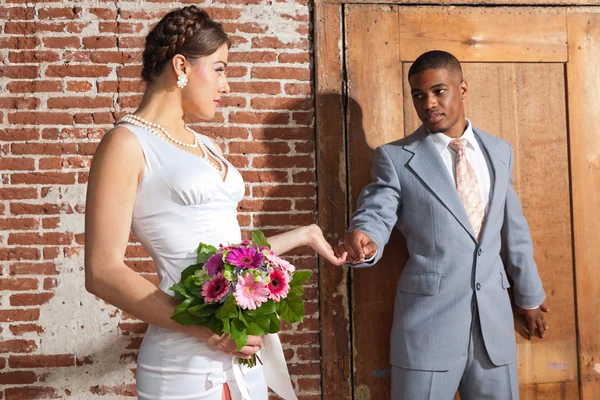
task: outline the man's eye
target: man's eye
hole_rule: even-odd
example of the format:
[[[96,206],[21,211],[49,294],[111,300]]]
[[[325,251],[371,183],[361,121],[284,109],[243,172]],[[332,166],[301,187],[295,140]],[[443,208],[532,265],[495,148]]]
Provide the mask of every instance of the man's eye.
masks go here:
[[[439,89],[435,92],[439,95],[444,93],[447,91],[444,89]]]

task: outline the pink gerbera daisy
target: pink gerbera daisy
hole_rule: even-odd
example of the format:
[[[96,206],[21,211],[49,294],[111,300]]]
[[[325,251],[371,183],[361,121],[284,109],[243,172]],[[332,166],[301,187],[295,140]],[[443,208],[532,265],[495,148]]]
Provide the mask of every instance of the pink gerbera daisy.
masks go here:
[[[213,279],[203,284],[201,293],[206,303],[219,302],[229,291],[229,286],[230,282],[224,278],[223,273],[218,273]]]
[[[270,292],[269,298],[279,302],[281,298],[287,297],[288,292],[290,288],[289,284],[290,278],[288,274],[284,271],[280,269],[274,268],[270,274],[270,283],[268,284],[268,288]]]
[[[254,310],[267,300],[269,293],[266,283],[261,281],[255,282],[252,274],[247,274],[238,276],[237,284],[235,288],[234,294],[237,304],[243,309]]]
[[[241,247],[243,248],[234,249],[229,252],[226,258],[227,262],[243,269],[252,268],[258,268],[264,259],[264,255],[256,250],[255,248],[245,248]]]
[[[207,270],[209,274],[211,276],[216,274],[222,271],[224,267],[223,256],[221,253],[216,253],[215,255],[211,256],[205,264],[204,266]]]

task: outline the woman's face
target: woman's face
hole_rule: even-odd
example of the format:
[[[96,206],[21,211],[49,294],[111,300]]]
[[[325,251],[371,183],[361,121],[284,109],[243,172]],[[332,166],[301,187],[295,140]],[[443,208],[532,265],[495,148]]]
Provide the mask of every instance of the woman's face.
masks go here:
[[[188,82],[182,93],[182,104],[184,113],[193,115],[201,119],[208,120],[213,118],[220,103],[221,95],[230,91],[225,72],[227,66],[228,54],[228,49],[227,44],[223,44],[213,54],[191,61],[187,74]]]

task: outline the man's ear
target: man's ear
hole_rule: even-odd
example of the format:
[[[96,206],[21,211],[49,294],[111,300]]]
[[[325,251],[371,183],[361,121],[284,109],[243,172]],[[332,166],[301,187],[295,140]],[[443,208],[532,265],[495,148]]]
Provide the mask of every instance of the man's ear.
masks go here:
[[[468,86],[467,82],[463,79],[459,85],[461,95],[461,99],[463,99],[464,100],[468,91]]]

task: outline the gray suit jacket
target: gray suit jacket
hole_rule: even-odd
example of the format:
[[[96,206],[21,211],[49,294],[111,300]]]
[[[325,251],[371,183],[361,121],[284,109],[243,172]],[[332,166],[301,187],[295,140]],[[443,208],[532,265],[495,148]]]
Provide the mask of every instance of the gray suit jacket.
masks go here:
[[[484,342],[492,362],[497,366],[516,362],[516,346],[512,311],[507,291],[509,284],[505,269],[513,280],[515,303],[522,307],[536,307],[544,301],[545,295],[534,259],[530,232],[512,181],[512,151],[509,143],[474,127],[475,136],[490,159],[492,193],[482,233],[478,243],[456,188],[427,129],[422,127],[408,137],[379,147],[374,152],[371,182],[361,193],[348,231],[360,230],[373,239],[380,248],[374,260],[356,267],[370,266],[379,260],[393,228],[397,228],[406,238],[409,257],[397,286],[393,326],[391,334],[391,363],[395,366],[412,369],[443,371],[452,368],[468,350],[472,317],[472,299],[476,299]]]

